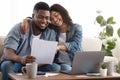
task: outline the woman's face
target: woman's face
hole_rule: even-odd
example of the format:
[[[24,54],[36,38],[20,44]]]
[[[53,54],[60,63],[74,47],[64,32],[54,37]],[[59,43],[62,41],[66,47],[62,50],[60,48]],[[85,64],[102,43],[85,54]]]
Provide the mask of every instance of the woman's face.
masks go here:
[[[57,25],[55,26],[61,27],[63,23],[63,21],[62,17],[59,12],[53,11],[51,11],[50,17],[52,24]]]

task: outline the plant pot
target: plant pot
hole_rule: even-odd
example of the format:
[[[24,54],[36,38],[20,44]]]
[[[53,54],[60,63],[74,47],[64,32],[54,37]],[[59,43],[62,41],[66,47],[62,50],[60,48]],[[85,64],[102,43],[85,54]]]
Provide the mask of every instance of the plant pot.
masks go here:
[[[107,76],[107,68],[105,69],[100,69],[100,75],[103,76]]]

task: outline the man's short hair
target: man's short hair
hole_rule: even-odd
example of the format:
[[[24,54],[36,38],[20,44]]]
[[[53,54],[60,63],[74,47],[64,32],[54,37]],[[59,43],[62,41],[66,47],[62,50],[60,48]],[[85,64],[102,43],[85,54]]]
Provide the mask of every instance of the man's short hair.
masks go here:
[[[33,12],[36,11],[40,10],[40,9],[44,10],[48,10],[49,12],[50,8],[49,5],[47,3],[43,2],[40,2],[36,3],[34,7]]]

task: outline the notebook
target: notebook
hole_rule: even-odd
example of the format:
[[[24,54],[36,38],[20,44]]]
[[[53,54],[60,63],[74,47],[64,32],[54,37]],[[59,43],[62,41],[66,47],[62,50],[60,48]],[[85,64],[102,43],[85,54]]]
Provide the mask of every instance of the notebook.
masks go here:
[[[76,52],[72,63],[72,70],[70,71],[61,71],[62,73],[73,74],[80,74],[95,73],[99,73],[100,65],[100,64],[103,60],[105,55],[105,52],[99,51],[88,51],[86,52]]]

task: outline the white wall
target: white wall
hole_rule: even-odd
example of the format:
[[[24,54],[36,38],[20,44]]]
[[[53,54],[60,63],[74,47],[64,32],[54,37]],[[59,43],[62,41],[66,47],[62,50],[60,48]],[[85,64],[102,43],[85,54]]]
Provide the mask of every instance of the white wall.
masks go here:
[[[94,22],[95,18],[97,15],[96,11],[98,10],[102,10],[103,13],[102,13],[106,18],[110,16],[114,16],[115,20],[119,24],[115,25],[116,29],[118,27],[120,27],[119,22],[120,24],[120,13],[119,6],[120,8],[119,1],[120,0],[41,0],[42,1],[46,2],[50,5],[55,4],[53,3],[58,3],[64,6],[69,12],[73,20],[73,22],[77,23],[81,25],[82,25],[83,29],[83,36],[92,37],[96,37],[98,33],[100,28],[98,26],[94,25]],[[31,16],[34,4],[40,0],[6,0],[1,0],[0,5],[1,14],[0,15],[1,20],[0,25],[1,25],[0,30],[0,36],[5,36],[13,26],[15,24],[21,21],[26,17]]]

